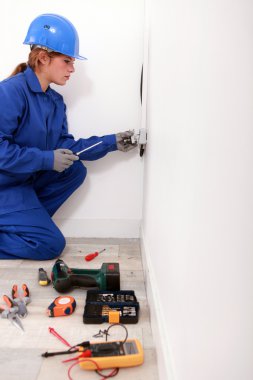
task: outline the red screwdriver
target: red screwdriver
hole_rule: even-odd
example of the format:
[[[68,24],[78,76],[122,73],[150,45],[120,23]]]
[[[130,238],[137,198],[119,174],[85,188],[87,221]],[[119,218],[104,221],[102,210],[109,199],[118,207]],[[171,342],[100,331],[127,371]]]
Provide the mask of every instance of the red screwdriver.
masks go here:
[[[94,259],[96,257],[101,253],[107,249],[102,249],[104,250],[94,252],[86,255],[85,258],[86,261],[90,261]]]

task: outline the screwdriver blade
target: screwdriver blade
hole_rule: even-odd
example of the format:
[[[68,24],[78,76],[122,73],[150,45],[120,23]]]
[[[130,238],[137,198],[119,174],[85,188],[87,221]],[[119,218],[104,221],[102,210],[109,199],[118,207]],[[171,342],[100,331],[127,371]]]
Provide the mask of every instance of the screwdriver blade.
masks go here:
[[[17,316],[15,316],[11,315],[7,318],[10,319],[11,323],[22,331],[24,331],[24,330],[23,326],[21,322]]]

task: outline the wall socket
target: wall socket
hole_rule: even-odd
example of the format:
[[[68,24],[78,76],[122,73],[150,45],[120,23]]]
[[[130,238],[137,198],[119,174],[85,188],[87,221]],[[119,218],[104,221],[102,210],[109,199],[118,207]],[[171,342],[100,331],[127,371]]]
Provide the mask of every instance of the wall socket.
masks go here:
[[[134,135],[131,137],[132,141],[133,144],[137,143],[139,146],[140,152],[140,156],[142,157],[145,151],[147,142],[147,132],[146,128],[142,128],[137,131],[134,130]]]

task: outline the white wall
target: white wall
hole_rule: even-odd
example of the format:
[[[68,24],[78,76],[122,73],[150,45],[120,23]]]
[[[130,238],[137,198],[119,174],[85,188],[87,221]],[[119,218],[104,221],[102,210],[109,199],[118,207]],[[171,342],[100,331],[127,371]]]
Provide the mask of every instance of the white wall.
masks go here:
[[[71,80],[65,87],[56,87],[57,91],[63,94],[68,108],[69,130],[76,137],[88,137],[92,135],[103,135],[131,129],[139,129],[141,120],[140,88],[140,78],[143,59],[143,34],[144,0],[112,0],[54,1],[44,0],[40,2],[29,0],[11,0],[2,4],[0,14],[2,37],[1,42],[2,60],[0,66],[0,80],[4,79],[18,63],[26,61],[30,49],[22,44],[31,21],[41,13],[58,13],[70,19],[78,30],[80,41],[80,53],[88,58],[86,62],[80,61],[76,62],[76,71]],[[54,218],[66,236],[127,237],[139,237],[139,227],[141,218],[142,202],[143,161],[137,151],[126,154],[115,152],[98,161],[87,163],[88,176],[84,184],[62,207],[56,214]]]
[[[182,0],[178,1],[150,0],[149,90],[148,109],[148,147],[145,158],[144,207],[144,217],[142,231],[143,248],[148,269],[147,276],[153,326],[158,344],[160,380],[253,380],[253,177],[252,173],[253,155],[253,27],[252,19],[253,2],[246,0]]]

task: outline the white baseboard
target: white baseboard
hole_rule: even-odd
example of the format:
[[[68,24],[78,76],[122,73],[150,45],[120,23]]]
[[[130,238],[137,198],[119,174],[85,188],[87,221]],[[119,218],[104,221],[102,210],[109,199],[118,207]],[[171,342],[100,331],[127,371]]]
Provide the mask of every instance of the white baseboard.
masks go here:
[[[168,326],[166,325],[165,318],[159,294],[159,290],[157,286],[156,276],[155,275],[152,266],[151,253],[148,248],[146,243],[144,234],[142,228],[140,228],[140,232],[141,252],[144,272],[145,284],[149,306],[150,312],[150,318],[153,337],[156,348],[157,360],[159,375],[159,380],[175,380],[175,377],[173,373],[171,359],[171,355],[169,347],[168,330]]]
[[[58,218],[54,218],[54,221],[60,229],[65,237],[81,237],[94,238],[92,237],[101,238],[140,238],[140,220],[134,219],[84,219]]]

